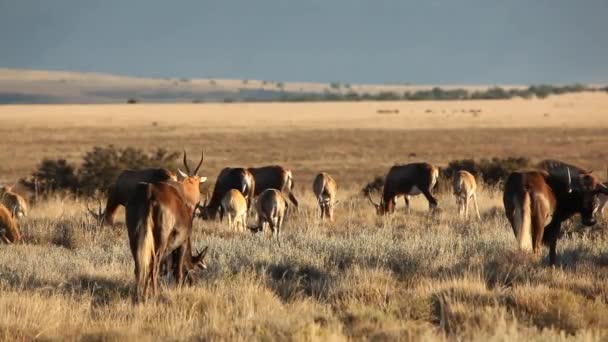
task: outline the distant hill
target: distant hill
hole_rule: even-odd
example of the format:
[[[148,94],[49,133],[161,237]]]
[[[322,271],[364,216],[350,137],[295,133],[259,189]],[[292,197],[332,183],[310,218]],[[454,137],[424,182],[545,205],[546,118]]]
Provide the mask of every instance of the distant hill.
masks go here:
[[[0,104],[23,103],[124,103],[131,99],[137,102],[211,102],[252,101],[266,101],[279,100],[286,96],[302,98],[326,94],[342,96],[349,94],[369,94],[391,93],[402,94],[408,91],[430,90],[434,87],[429,85],[374,85],[331,83],[282,82],[258,80],[196,79],[174,78],[163,79],[122,76],[99,73],[12,69],[0,69]],[[441,86],[442,89],[452,89],[461,88],[472,91],[485,89],[489,86]],[[510,86],[505,88],[520,88],[521,86]]]

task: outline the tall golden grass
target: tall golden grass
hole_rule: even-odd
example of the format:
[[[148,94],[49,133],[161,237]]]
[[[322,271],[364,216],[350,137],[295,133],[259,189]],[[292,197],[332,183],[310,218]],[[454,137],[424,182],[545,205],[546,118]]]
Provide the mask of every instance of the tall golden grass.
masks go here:
[[[479,194],[483,221],[459,219],[456,215],[455,201],[450,194],[439,195],[441,214],[429,215],[423,197],[413,199],[413,214],[405,215],[402,205],[394,215],[380,219],[355,187],[340,191],[335,223],[320,222],[314,197],[308,192],[300,195],[302,206],[298,212],[291,212],[286,222],[281,247],[259,235],[237,233],[227,228],[227,223],[197,221],[194,237],[196,247],[210,246],[208,271],[198,273],[195,286],[176,289],[170,281],[164,285],[159,296],[141,305],[132,305],[133,268],[124,225],[101,229],[86,215],[83,202],[61,198],[50,199],[35,206],[30,217],[20,223],[25,243],[0,248],[0,336],[6,340],[55,339],[143,340],[186,339],[240,340],[323,340],[375,339],[386,340],[517,340],[554,340],[558,339],[599,340],[607,337],[608,328],[607,283],[605,268],[608,263],[608,236],[603,229],[580,229],[574,222],[558,245],[559,265],[554,269],[547,267],[546,254],[539,260],[520,254],[500,206],[500,192],[486,189]]]

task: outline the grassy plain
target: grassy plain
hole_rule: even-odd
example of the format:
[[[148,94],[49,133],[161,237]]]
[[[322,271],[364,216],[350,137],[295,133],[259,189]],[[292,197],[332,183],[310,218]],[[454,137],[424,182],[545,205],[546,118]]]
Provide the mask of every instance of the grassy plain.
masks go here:
[[[358,193],[363,183],[385,172],[390,165],[422,159],[441,165],[452,159],[501,156],[556,157],[605,171],[608,147],[608,94],[593,93],[558,96],[544,100],[279,104],[249,104],[0,106],[0,178],[8,183],[32,171],[42,157],[64,157],[75,162],[93,146],[103,144],[180,150],[184,147],[195,157],[203,147],[207,154],[202,173],[213,179],[223,166],[280,163],[293,169],[302,208],[288,217],[282,248],[257,236],[236,234],[217,222],[197,221],[194,241],[198,247],[210,245],[209,270],[200,274],[194,287],[177,290],[169,283],[158,298],[134,307],[129,299],[134,273],[124,225],[99,230],[85,213],[84,203],[74,199],[53,198],[34,205],[29,217],[20,222],[25,244],[0,247],[0,338],[7,340],[122,340],[195,339],[218,340],[500,340],[600,340],[608,337],[608,237],[605,220],[595,229],[581,229],[573,222],[558,245],[559,267],[546,268],[546,251],[540,261],[519,254],[502,210],[500,190],[484,189],[480,196],[481,222],[456,218],[454,200],[448,193],[439,195],[441,214],[429,216],[424,198],[413,199],[413,214],[405,215],[401,206],[391,218],[377,218],[369,204]],[[340,186],[337,220],[333,224],[319,222],[310,187],[314,173],[323,170],[334,174]],[[399,109],[399,114],[378,114],[379,109]]]

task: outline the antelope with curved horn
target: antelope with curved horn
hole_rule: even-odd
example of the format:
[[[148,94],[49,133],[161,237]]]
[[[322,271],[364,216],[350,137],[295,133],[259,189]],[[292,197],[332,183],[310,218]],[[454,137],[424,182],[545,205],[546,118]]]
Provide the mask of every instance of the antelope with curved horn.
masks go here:
[[[549,261],[552,266],[556,264],[556,249],[557,241],[561,233],[561,223],[576,214],[580,214],[584,225],[591,226],[597,224],[594,215],[597,210],[598,194],[608,194],[608,188],[597,181],[591,173],[565,163],[551,163],[540,164],[548,170],[518,172],[514,172],[509,175],[505,184],[503,199],[506,215],[512,227],[520,249],[524,251],[533,251],[535,255],[539,256],[541,251],[541,243],[549,246]]]
[[[220,220],[222,220],[225,215],[228,219],[229,229],[241,230],[241,232],[245,231],[247,220],[247,215],[248,211],[247,202],[245,198],[239,190],[231,189],[226,193],[222,199],[220,209]]]
[[[256,185],[253,175],[247,169],[226,167],[227,168],[222,169],[217,178],[211,197],[209,201],[205,200],[204,206],[201,210],[201,216],[204,220],[215,219],[218,210],[221,210],[222,202],[223,198],[232,190],[238,190],[245,199],[248,211],[252,206]]]
[[[87,208],[89,212],[96,220],[102,224],[113,224],[115,219],[115,213],[120,206],[126,206],[134,191],[139,182],[152,183],[170,181],[178,181],[177,176],[168,170],[161,168],[152,168],[154,169],[132,170],[126,170],[121,172],[113,186],[110,189],[105,209],[100,212],[95,212]],[[183,161],[187,174],[178,169],[178,172],[181,177],[181,183],[183,187],[184,194],[188,200],[193,205],[200,200],[200,184],[206,180],[206,177],[199,177],[197,174],[204,159],[204,153],[201,154],[201,160],[192,174],[188,165],[186,152],[184,149],[184,156]]]
[[[422,193],[428,201],[430,210],[437,208],[437,201],[431,192],[437,181],[439,174],[439,169],[428,163],[413,163],[409,164],[392,166],[385,178],[382,197],[379,202],[375,202],[371,197],[370,192],[365,195],[375,208],[378,215],[383,215],[389,213],[393,213],[396,204],[395,200],[397,196],[403,195],[405,201],[406,211],[409,212],[409,196],[414,196]]]
[[[9,244],[17,242],[21,240],[21,235],[16,223],[11,213],[7,207],[0,203],[0,241]]]
[[[322,220],[326,216],[331,222],[334,218],[334,209],[335,201],[337,190],[337,184],[333,177],[327,173],[323,172],[318,174],[315,178],[313,182],[313,191],[317,199],[319,205],[320,211],[320,216]]]
[[[248,168],[254,178],[256,185],[254,195],[257,196],[268,189],[274,189],[285,193],[291,202],[297,208],[299,203],[293,193],[294,184],[293,175],[290,170],[278,165],[274,165],[272,166],[268,166],[253,168]]]
[[[12,187],[2,186],[4,187],[0,187],[0,203],[4,205],[11,213],[14,218],[18,219],[27,216],[28,212],[28,206],[26,200],[22,196],[15,192],[14,192]]]
[[[157,290],[161,262],[173,253],[172,257],[176,262],[173,268],[175,278],[179,287],[183,284],[184,276],[184,269],[187,265],[187,259],[190,258],[192,226],[194,216],[198,203],[193,206],[186,199],[185,195],[177,185],[164,182],[157,183],[139,183],[136,187],[133,195],[126,207],[126,217],[130,246],[135,265],[136,291],[135,296],[138,301],[146,298],[149,284],[152,288],[153,295]],[[201,254],[195,257],[197,264],[204,258],[207,248]]]
[[[281,192],[275,189],[267,189],[258,196],[256,203],[256,210],[258,218],[258,226],[254,228],[248,228],[255,232],[260,230],[266,234],[266,228],[268,225],[273,237],[275,237],[278,243],[280,244],[279,236],[288,207],[288,204]],[[269,238],[271,236],[265,235]]]
[[[474,176],[467,171],[461,170],[454,175],[453,182],[453,191],[456,201],[459,215],[468,218],[468,211],[471,199],[474,205],[476,213],[478,219],[481,220],[476,197],[477,184]]]

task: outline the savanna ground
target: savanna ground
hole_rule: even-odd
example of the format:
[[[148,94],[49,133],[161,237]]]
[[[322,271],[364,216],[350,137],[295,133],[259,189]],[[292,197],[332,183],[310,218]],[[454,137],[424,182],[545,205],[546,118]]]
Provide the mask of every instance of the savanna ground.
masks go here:
[[[196,285],[178,290],[168,283],[159,296],[141,305],[132,305],[133,266],[124,225],[101,229],[86,215],[82,200],[56,197],[34,204],[29,217],[20,222],[25,244],[0,247],[0,337],[9,340],[52,339],[128,340],[132,339],[295,340],[343,340],[347,339],[424,340],[554,340],[558,339],[599,340],[608,338],[608,237],[605,220],[593,229],[580,228],[575,219],[558,244],[559,265],[554,269],[546,267],[546,250],[539,260],[518,253],[513,235],[504,216],[500,189],[483,189],[479,197],[482,221],[456,218],[454,201],[449,193],[439,194],[440,214],[428,215],[425,199],[415,197],[411,214],[405,215],[400,200],[397,214],[384,218],[376,217],[371,206],[358,194],[363,184],[395,164],[422,159],[442,166],[452,159],[504,156],[525,156],[537,160],[548,157],[559,158],[599,170],[603,180],[608,150],[608,95],[596,93],[559,96],[542,100],[297,104],[0,106],[0,172],[2,180],[9,183],[32,171],[43,157],[63,157],[75,162],[92,146],[110,144],[151,149],[162,146],[174,151],[186,148],[195,160],[203,147],[207,155],[201,172],[212,181],[223,166],[249,166],[279,163],[293,169],[301,208],[287,218],[281,248],[257,235],[234,233],[218,222],[196,221],[194,239],[197,247],[210,246],[209,270],[198,273]],[[310,184],[316,171],[332,172],[341,186],[335,223],[319,223]],[[398,109],[399,114],[378,114],[378,109]]]

